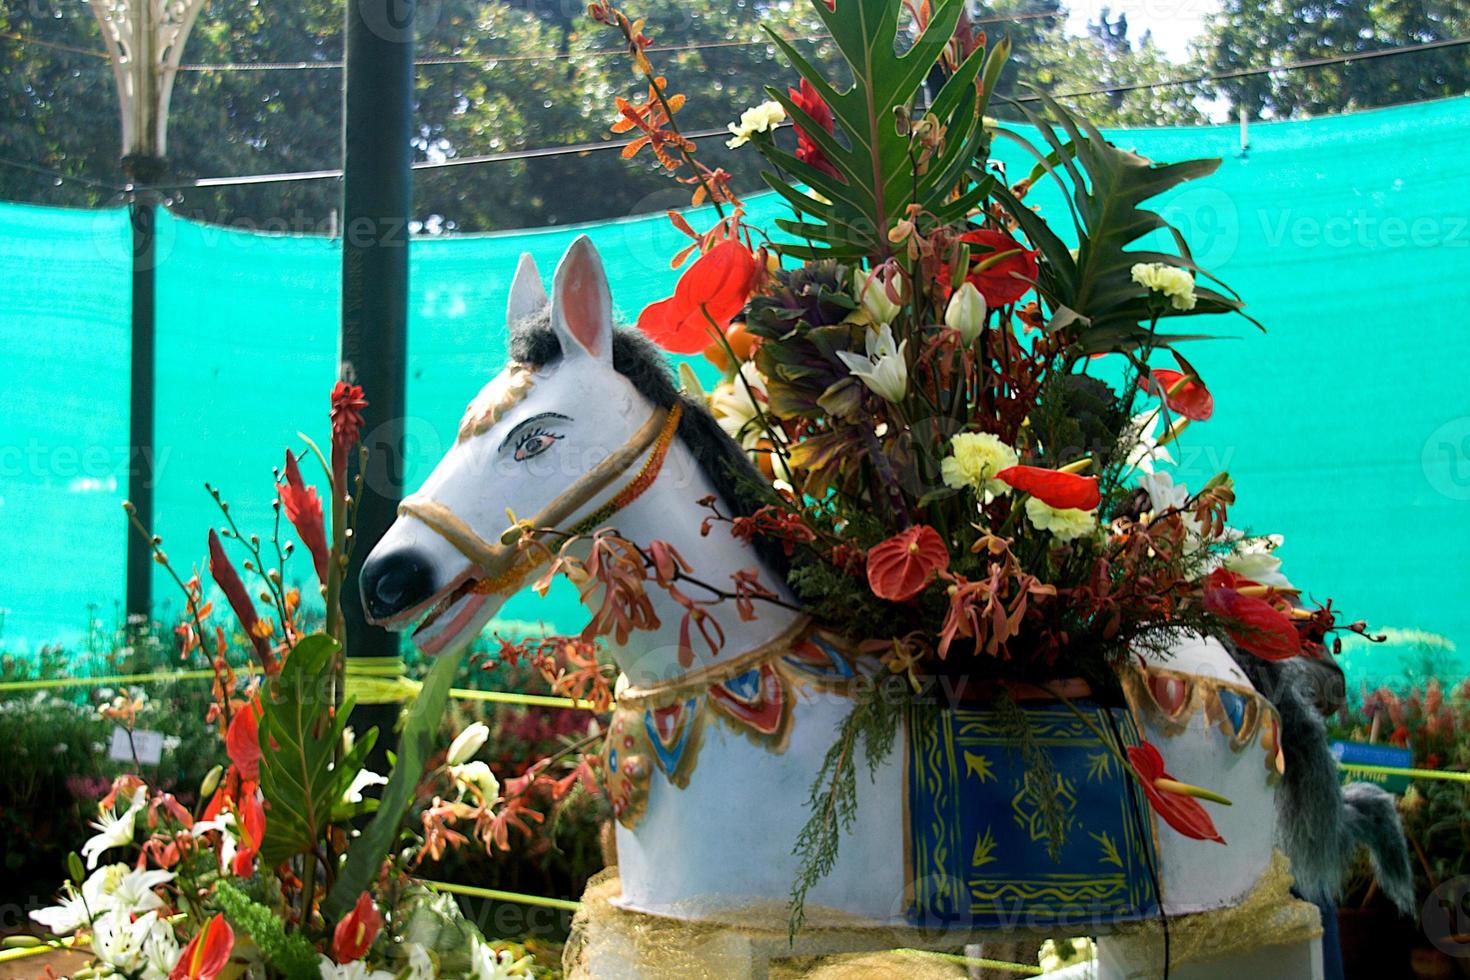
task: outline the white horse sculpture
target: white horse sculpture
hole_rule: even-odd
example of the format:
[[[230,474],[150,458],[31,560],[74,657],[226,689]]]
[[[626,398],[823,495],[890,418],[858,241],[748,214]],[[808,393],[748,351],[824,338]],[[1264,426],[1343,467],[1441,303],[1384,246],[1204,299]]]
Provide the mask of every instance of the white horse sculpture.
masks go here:
[[[370,618],[396,630],[418,624],[412,638],[427,653],[460,648],[476,637],[503,602],[537,575],[502,538],[508,513],[562,529],[611,523],[630,541],[667,541],[686,557],[704,582],[726,582],[734,570],[755,568],[788,604],[795,602],[772,562],[718,525],[704,537],[702,497],[721,497],[725,513],[748,513],[736,476],[751,473],[749,461],[700,406],[676,393],[661,354],[635,335],[614,329],[609,285],[596,250],[584,236],[570,247],[557,269],[549,299],[529,254],[520,259],[507,307],[513,361],[471,402],[453,446],[364,563],[362,590]],[[844,646],[783,605],[766,604],[753,622],[726,616],[723,651],[680,667],[676,632],[682,611],[658,589],[649,591],[662,625],[609,649],[625,679],[608,747],[623,909],[688,920],[712,920],[784,909],[799,867],[792,847],[808,815],[806,800],[828,748],[853,704],[847,689],[863,672]],[[1224,794],[1235,805],[1210,809],[1226,844],[1189,839],[1141,812],[1157,858],[1132,871],[1147,886],[1144,919],[1226,909],[1243,901],[1271,866],[1273,845],[1281,845],[1316,890],[1327,890],[1351,837],[1319,724],[1287,677],[1256,672],[1279,688],[1263,698],[1234,657],[1217,642],[1182,638],[1169,658],[1150,657],[1123,680],[1137,734],[1159,746],[1169,772]],[[899,742],[869,778],[860,764],[856,816],[831,872],[806,895],[806,905],[856,924],[885,928],[925,923],[914,904],[937,887],[958,917],[937,923],[960,936],[1006,912],[1017,929],[1035,923],[1055,935],[1052,913],[1059,891],[1075,915],[1071,934],[1110,932],[1111,896],[1129,886],[1122,865],[1138,861],[1119,840],[1095,842],[1105,862],[1118,864],[1117,877],[1047,865],[987,878],[994,856],[980,839],[949,842],[964,858],[916,865],[920,825],[934,814],[913,812],[914,734],[900,730]],[[931,746],[958,779],[984,782],[988,767],[955,730]],[[1022,795],[992,789],[997,828],[1012,832],[1028,820]],[[1402,895],[1407,867],[1387,844],[1375,854]],[[1303,953],[1261,976],[1310,975],[1314,956]],[[1082,794],[1064,795],[1083,808],[1122,807],[1120,800]],[[940,786],[941,808],[962,806],[957,788]],[[1070,815],[1075,833],[1087,841],[1086,809]]]

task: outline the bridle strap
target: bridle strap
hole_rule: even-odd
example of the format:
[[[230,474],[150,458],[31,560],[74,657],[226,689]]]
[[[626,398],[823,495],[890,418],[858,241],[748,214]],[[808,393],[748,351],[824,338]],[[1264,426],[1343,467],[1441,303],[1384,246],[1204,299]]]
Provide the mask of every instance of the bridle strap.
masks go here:
[[[555,529],[572,518],[652,449],[635,476],[602,506],[572,527],[568,534],[586,534],[637,499],[657,479],[682,417],[683,405],[677,401],[670,409],[656,408],[634,436],[551,501],[524,525],[537,529]],[[445,539],[485,573],[473,590],[482,594],[501,592],[518,583],[538,563],[516,536],[493,544],[480,537],[467,523],[441,502],[415,494],[399,503],[398,514],[416,517]]]

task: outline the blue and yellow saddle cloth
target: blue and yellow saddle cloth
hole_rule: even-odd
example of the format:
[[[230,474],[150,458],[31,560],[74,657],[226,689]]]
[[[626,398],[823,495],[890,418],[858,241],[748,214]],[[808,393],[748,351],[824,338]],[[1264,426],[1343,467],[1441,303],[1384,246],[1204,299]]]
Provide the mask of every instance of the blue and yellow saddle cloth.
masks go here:
[[[909,730],[907,834],[911,923],[924,927],[987,930],[1129,921],[1158,914],[1151,867],[1157,867],[1150,810],[1137,784],[1093,731],[1108,732],[1105,708],[1084,699],[1073,703],[1092,725],[1092,730],[1066,705],[1043,702],[1024,705],[1035,744],[1049,755],[1053,767],[1049,777],[1026,764],[1012,728],[1005,727],[996,711],[964,708],[916,713]],[[1056,860],[1048,852],[1049,835],[1042,794],[1056,800],[1053,816],[1065,831]],[[1140,741],[1132,715],[1120,707],[1111,712],[1126,746]]]

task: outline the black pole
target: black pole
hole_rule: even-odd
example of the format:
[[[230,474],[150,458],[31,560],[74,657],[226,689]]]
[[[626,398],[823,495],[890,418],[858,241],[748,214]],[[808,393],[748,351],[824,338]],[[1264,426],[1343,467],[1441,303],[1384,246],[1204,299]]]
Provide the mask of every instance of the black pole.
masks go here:
[[[411,132],[413,113],[413,0],[347,0],[344,96],[344,159],[342,301],[339,376],[363,387],[366,399],[364,439],[370,454],[362,486],[353,553],[341,592],[349,657],[390,657],[398,654],[397,638],[365,621],[357,584],[363,559],[395,519],[403,488],[403,420],[405,411],[409,257],[407,221],[411,204]],[[380,729],[379,752],[386,752],[396,711],[392,706],[364,705],[354,712],[359,729],[375,725]]]
[[[156,340],[155,327],[156,202],[141,194],[129,203],[132,246],[131,292],[130,440],[128,475],[128,497],[142,526],[153,529]],[[123,531],[127,535],[125,608],[129,629],[146,630],[151,615],[153,564],[150,544],[125,521]]]

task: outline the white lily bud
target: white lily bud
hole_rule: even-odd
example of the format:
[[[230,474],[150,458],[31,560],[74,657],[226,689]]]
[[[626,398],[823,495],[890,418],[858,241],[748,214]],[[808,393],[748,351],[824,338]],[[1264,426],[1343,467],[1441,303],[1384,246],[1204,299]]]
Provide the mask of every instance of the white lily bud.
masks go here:
[[[488,727],[480,722],[474,722],[458,734],[451,744],[446,761],[451,766],[463,764],[473,757],[485,743],[490,733]]]
[[[972,345],[979,336],[987,314],[987,305],[985,299],[972,283],[965,281],[953,293],[948,304],[945,315],[945,324],[960,333],[963,343],[967,346]]]
[[[900,304],[895,302],[889,297],[887,285],[882,277],[877,275],[871,277],[859,267],[854,270],[853,278],[854,290],[872,325],[877,326],[891,323],[900,312]]]

